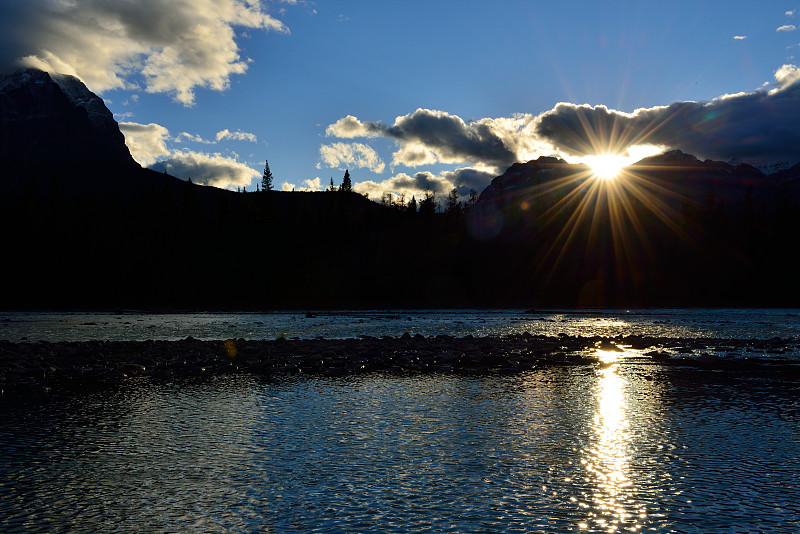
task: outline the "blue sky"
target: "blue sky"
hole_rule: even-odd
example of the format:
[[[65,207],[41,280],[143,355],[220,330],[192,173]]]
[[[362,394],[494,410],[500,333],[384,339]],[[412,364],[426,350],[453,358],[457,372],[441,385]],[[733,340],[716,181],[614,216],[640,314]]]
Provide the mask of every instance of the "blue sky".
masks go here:
[[[268,157],[277,188],[318,188],[339,181],[348,167],[357,189],[378,198],[384,192],[418,194],[427,187],[441,194],[454,187],[480,190],[511,162],[555,153],[575,162],[587,153],[586,144],[569,144],[565,131],[574,122],[600,124],[609,115],[625,124],[639,124],[631,114],[641,108],[660,121],[664,119],[658,107],[698,102],[703,108],[678,107],[695,135],[629,135],[616,143],[589,143],[623,152],[634,144],[681,149],[716,159],[740,152],[751,159],[792,159],[792,150],[763,150],[768,141],[719,149],[726,139],[740,139],[742,129],[780,131],[788,113],[774,110],[774,123],[752,123],[797,84],[800,58],[800,2],[736,1],[650,2],[305,1],[199,0],[188,6],[166,0],[67,3],[56,0],[13,1],[1,9],[3,65],[18,62],[77,75],[106,100],[140,162],[196,182],[253,190]],[[721,118],[705,131],[709,113]]]

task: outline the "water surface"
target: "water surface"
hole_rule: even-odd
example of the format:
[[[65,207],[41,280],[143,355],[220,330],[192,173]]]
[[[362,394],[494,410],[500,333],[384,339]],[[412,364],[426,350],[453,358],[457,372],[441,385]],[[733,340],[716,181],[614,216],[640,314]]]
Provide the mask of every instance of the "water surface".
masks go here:
[[[534,371],[515,377],[432,376],[407,378],[372,375],[355,378],[264,381],[248,375],[217,376],[206,380],[162,382],[134,378],[118,389],[89,391],[79,397],[4,406],[0,416],[0,527],[3,532],[225,532],[773,532],[800,531],[800,442],[800,385],[790,377],[748,375],[640,365],[622,361],[604,366],[561,367]]]
[[[600,310],[588,311],[560,310],[526,313],[522,310],[485,310],[351,311],[299,313],[190,313],[156,314],[135,312],[113,313],[59,312],[0,312],[0,339],[18,341],[22,338],[33,341],[143,340],[151,339],[174,340],[190,336],[200,339],[225,339],[229,338],[272,339],[282,336],[289,338],[345,338],[362,336],[399,336],[406,332],[428,336],[443,334],[455,336],[495,336],[524,333],[548,335],[616,336],[637,335],[664,337],[714,337],[747,339],[800,338],[800,309],[651,309],[647,310]]]

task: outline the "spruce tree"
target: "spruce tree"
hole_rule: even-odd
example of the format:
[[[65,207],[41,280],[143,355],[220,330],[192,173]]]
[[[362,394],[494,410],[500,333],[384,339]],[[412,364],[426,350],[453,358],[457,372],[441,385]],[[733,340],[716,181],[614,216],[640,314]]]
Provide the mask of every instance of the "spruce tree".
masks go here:
[[[273,176],[270,169],[268,164],[268,160],[265,160],[265,168],[263,174],[261,185],[261,190],[266,192],[267,191],[271,191],[273,188],[272,182],[273,180]]]
[[[408,213],[414,213],[414,215],[417,211],[417,202],[414,195],[412,195],[412,197],[408,204],[407,209]]]
[[[351,192],[352,190],[352,186],[351,179],[349,174],[349,170],[346,170],[344,175],[342,184],[339,190],[345,192]]]

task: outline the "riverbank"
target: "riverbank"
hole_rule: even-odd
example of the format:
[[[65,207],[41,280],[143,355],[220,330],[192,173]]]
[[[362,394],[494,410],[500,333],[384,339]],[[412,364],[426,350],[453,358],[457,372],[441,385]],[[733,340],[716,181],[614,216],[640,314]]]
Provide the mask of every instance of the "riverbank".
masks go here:
[[[407,374],[449,373],[464,374],[515,374],[541,367],[563,365],[608,365],[610,361],[731,369],[754,368],[800,373],[800,342],[793,339],[744,340],[707,338],[693,339],[633,336],[615,338],[560,335],[550,336],[524,334],[498,337],[405,335],[395,337],[363,337],[343,340],[316,339],[312,340],[291,339],[259,340],[234,339],[207,341],[189,337],[179,341],[166,341],[0,342],[0,390],[5,397],[28,394],[46,394],[56,389],[89,383],[104,384],[139,376],[163,379],[231,373],[250,373],[263,376],[301,375],[339,377],[366,373]]]

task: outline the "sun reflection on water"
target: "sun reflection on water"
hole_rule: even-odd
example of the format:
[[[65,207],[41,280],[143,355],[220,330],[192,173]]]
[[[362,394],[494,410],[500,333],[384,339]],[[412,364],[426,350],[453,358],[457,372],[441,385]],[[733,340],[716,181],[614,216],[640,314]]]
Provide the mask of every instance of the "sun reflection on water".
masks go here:
[[[615,350],[598,350],[597,354],[600,364],[597,371],[598,377],[594,392],[596,407],[591,423],[592,439],[583,452],[581,461],[592,484],[590,502],[585,504],[588,509],[586,520],[579,524],[580,528],[593,531],[616,532],[623,530],[636,531],[642,527],[640,520],[645,511],[633,509],[629,498],[635,489],[629,476],[630,472],[631,444],[632,435],[626,396],[627,381],[620,373],[619,362],[622,352]]]

